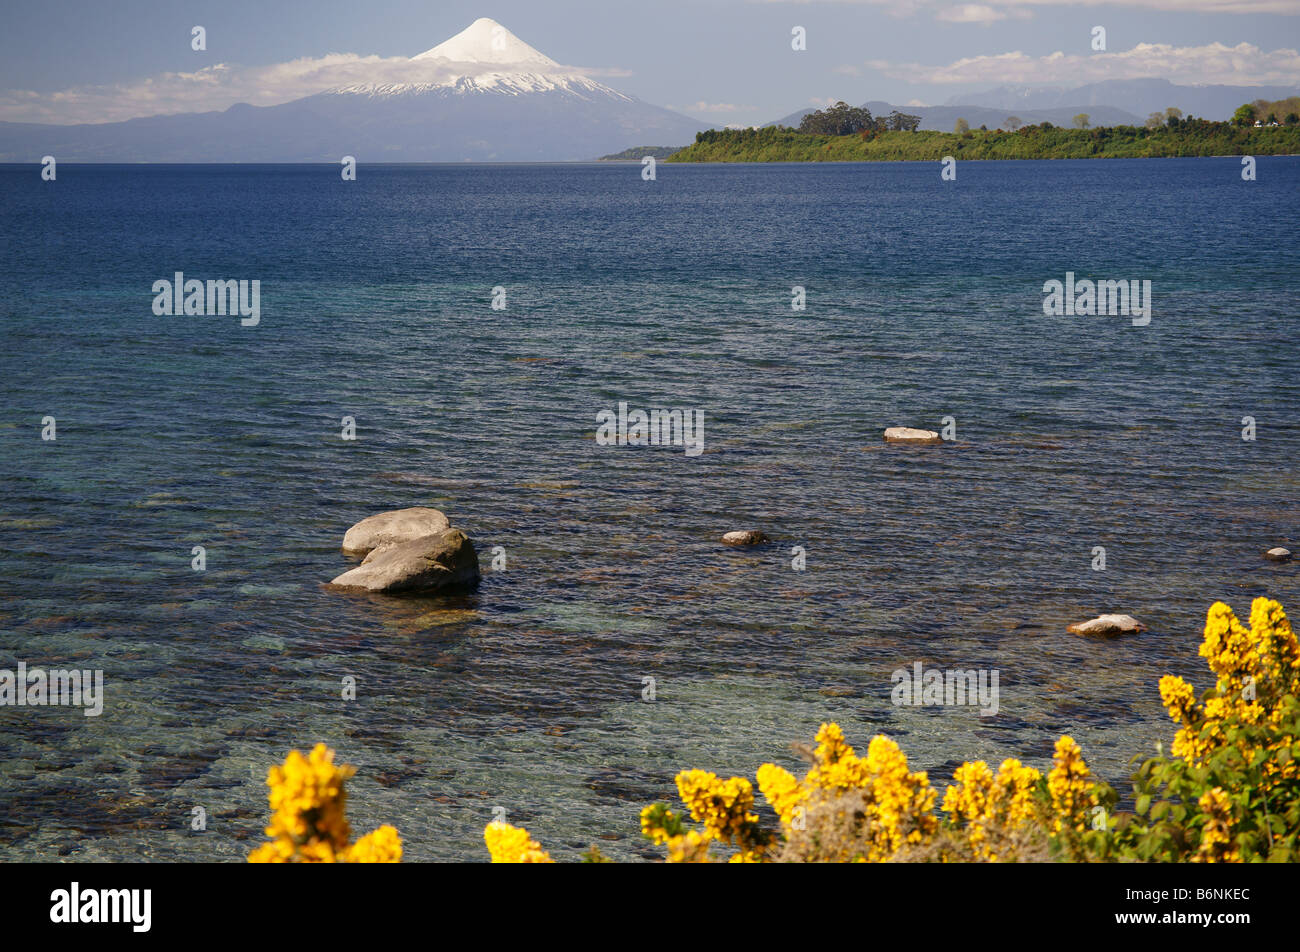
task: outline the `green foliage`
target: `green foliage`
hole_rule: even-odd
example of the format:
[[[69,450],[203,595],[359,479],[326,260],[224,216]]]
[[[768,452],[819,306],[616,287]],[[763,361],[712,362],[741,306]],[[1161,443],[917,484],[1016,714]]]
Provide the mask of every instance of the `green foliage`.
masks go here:
[[[797,130],[803,134],[838,136],[857,134],[870,138],[874,133],[889,131],[916,131],[921,117],[893,111],[886,117],[873,117],[866,107],[851,107],[841,100],[835,106],[804,115]]]
[[[875,121],[868,109],[861,107],[851,107],[843,100],[825,110],[819,110],[804,116],[799,127],[799,131],[808,134],[818,134],[838,136],[851,135],[866,130],[875,128]]]
[[[647,156],[652,156],[657,159],[665,159],[681,150],[681,146],[640,146],[626,149],[621,152],[600,157],[600,161],[640,160]]]
[[[665,803],[657,802],[643,812],[642,826],[644,830],[648,828],[660,829],[669,837],[683,836],[687,833],[688,829],[680,816],[674,813]]]
[[[1014,133],[1000,130],[957,133],[862,130],[858,135],[809,134],[781,127],[735,130],[711,130],[697,134],[695,143],[667,159],[674,162],[936,161],[947,155],[973,160],[999,159],[1184,157],[1203,156],[1300,154],[1300,124],[1258,128],[1195,118],[1169,117],[1156,128],[1121,126],[1080,129],[1057,128],[1048,123],[1024,126]]]
[[[1241,126],[1253,125],[1256,119],[1256,108],[1252,105],[1248,104],[1244,104],[1235,111],[1231,121],[1234,125]]]
[[[1276,768],[1300,758],[1300,744],[1276,748],[1278,736],[1300,737],[1300,700],[1290,694],[1282,700],[1282,722],[1272,725],[1232,724],[1222,732],[1226,744],[1196,766],[1181,758],[1154,757],[1141,764],[1134,776],[1135,812],[1115,818],[1113,836],[1089,842],[1085,853],[1092,859],[1113,861],[1176,862],[1195,858],[1205,839],[1205,831],[1213,816],[1202,806],[1202,798],[1215,788],[1225,791],[1232,818],[1230,839],[1225,848],[1234,851],[1242,862],[1300,862],[1300,781],[1291,776],[1278,779]]]
[[[1251,104],[1255,111],[1255,117],[1271,117],[1276,118],[1285,123],[1290,124],[1285,117],[1292,115],[1300,116],[1300,96],[1293,96],[1288,98],[1271,102],[1262,99],[1256,100]]]

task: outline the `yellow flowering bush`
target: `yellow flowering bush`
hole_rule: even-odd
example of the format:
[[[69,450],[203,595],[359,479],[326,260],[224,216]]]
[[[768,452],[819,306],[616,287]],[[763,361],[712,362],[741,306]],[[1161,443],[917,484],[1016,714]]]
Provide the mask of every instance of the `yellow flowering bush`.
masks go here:
[[[774,764],[763,764],[758,773],[760,788],[780,820],[785,843],[782,858],[821,861],[880,861],[891,858],[904,844],[918,845],[933,835],[939,824],[932,811],[937,795],[924,772],[911,772],[901,747],[883,734],[873,738],[863,759],[847,744],[839,726],[830,722],[819,729],[810,769],[801,781]]]
[[[737,847],[729,862],[761,862],[771,842],[771,835],[760,826],[759,817],[752,812],[754,801],[753,787],[746,778],[734,777],[724,780],[711,773],[700,770],[688,770],[678,774],[676,781],[680,797],[693,819],[703,824],[701,830],[688,830],[680,817],[661,803],[646,807],[641,814],[642,833],[654,843],[666,847],[669,862],[711,862],[716,859],[710,848],[716,843]]]
[[[1056,743],[1053,769],[1048,774],[1047,784],[1052,806],[1053,832],[1058,833],[1069,831],[1083,832],[1087,829],[1088,813],[1098,802],[1098,796],[1078,744],[1070,736],[1062,736]]]
[[[1102,788],[1092,782],[1077,745],[1068,737],[1060,738],[1053,769],[1046,777],[1010,758],[995,775],[983,762],[961,765],[943,799],[944,822],[933,812],[938,795],[924,772],[911,771],[901,747],[883,734],[871,740],[865,758],[854,752],[837,724],[827,722],[818,731],[809,769],[802,779],[771,763],[762,765],[756,773],[758,787],[775,814],[779,829],[766,829],[754,809],[753,785],[744,777],[721,778],[703,770],[683,770],[675,780],[686,814],[678,814],[661,802],[643,808],[640,819],[642,832],[653,844],[663,846],[669,863],[709,863],[723,860],[722,848],[731,848],[726,862],[875,862],[924,859],[989,861],[1048,857],[1046,841],[1034,833],[1043,824],[1062,833],[1084,830],[1089,810],[1104,798]],[[485,832],[494,862],[530,862],[530,854],[548,858],[524,831],[492,823]],[[687,826],[687,816],[700,827]]]
[[[1288,710],[1282,699],[1300,694],[1300,645],[1279,603],[1261,597],[1252,604],[1249,629],[1241,624],[1226,603],[1215,603],[1209,611],[1201,653],[1217,677],[1216,687],[1198,704],[1193,689],[1184,679],[1168,675],[1160,680],[1161,699],[1172,718],[1180,724],[1171,752],[1196,766],[1233,743],[1226,735],[1232,726],[1270,727],[1272,750],[1296,745],[1295,733],[1285,729]],[[1265,762],[1264,781],[1267,788],[1299,775],[1300,765],[1295,759],[1270,758]],[[1234,740],[1243,758],[1254,753],[1246,736],[1240,735]]]
[[[720,778],[703,770],[685,770],[676,777],[679,796],[696,828],[662,802],[645,807],[641,814],[641,831],[653,844],[665,847],[668,862],[714,862],[729,847],[729,862],[1033,861],[1037,860],[1239,862],[1251,860],[1290,861],[1300,857],[1300,647],[1280,604],[1264,598],[1255,600],[1247,628],[1220,602],[1210,608],[1200,653],[1216,676],[1216,685],[1200,698],[1184,679],[1167,675],[1158,684],[1162,702],[1178,726],[1171,758],[1152,757],[1134,775],[1135,813],[1112,815],[1116,792],[1093,778],[1078,744],[1069,736],[1059,737],[1047,775],[1008,758],[995,773],[984,761],[961,764],[943,795],[940,818],[933,811],[937,795],[924,772],[912,772],[899,745],[883,735],[872,738],[865,757],[858,756],[835,723],[822,724],[807,755],[811,767],[801,779],[771,762],[758,768],[756,783],[775,816],[775,825],[766,828],[755,811],[753,787],[745,777]],[[488,837],[494,861],[537,861],[517,857],[546,854],[521,830],[528,847],[504,851]]]
[[[1252,604],[1248,627],[1240,622],[1227,604],[1217,602],[1209,609],[1200,653],[1215,676],[1215,684],[1198,698],[1193,687],[1180,677],[1164,676],[1159,685],[1161,701],[1178,726],[1170,758],[1159,756],[1146,760],[1135,776],[1135,814],[1117,821],[1114,837],[1093,844],[1099,856],[1156,861],[1187,860],[1194,862],[1294,861],[1300,857],[1300,658],[1300,645],[1280,603],[1259,597]]]
[[[1041,811],[1037,795],[1043,778],[1038,770],[1023,766],[1017,759],[1006,759],[995,774],[984,761],[963,764],[954,771],[955,784],[947,787],[942,804],[955,839],[970,853],[969,858],[992,862],[1025,852],[1016,833],[1036,821]],[[951,856],[945,854],[944,858],[959,858],[961,853]]]
[[[247,860],[254,863],[340,862],[394,863],[400,861],[402,852],[401,838],[393,827],[385,825],[352,844],[350,827],[345,815],[346,795],[344,783],[356,773],[351,765],[334,765],[334,751],[318,743],[307,757],[295,750],[290,752],[283,765],[271,767],[268,774],[269,800],[272,816],[266,833],[272,840],[252,851]]]

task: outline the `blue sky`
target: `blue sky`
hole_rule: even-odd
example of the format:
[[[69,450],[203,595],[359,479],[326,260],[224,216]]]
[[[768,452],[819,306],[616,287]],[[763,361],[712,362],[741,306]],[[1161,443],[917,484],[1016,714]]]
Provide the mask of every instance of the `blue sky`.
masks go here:
[[[1063,3],[1056,0],[994,0],[971,4],[937,0],[805,0],[656,0],[650,3],[572,0],[365,0],[169,2],[158,0],[53,0],[43,4],[9,4],[0,41],[0,119],[64,122],[99,120],[293,99],[332,79],[339,67],[351,78],[371,60],[414,55],[447,39],[481,16],[493,17],[526,42],[563,64],[588,68],[595,78],[628,93],[715,123],[759,123],[835,99],[930,103],[999,85],[1075,85],[1100,79],[1159,75],[1181,83],[1300,85],[1300,0],[1143,0],[1126,3]],[[196,24],[207,30],[207,51],[192,51],[189,31]],[[1106,28],[1107,51],[1091,50],[1091,30],[1099,25]],[[791,28],[807,30],[807,50],[791,50]]]

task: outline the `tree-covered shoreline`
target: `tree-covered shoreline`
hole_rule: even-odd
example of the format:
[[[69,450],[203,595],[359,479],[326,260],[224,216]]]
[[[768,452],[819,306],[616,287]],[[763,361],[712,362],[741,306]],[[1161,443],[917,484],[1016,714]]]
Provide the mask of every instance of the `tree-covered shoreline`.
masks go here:
[[[1156,128],[1128,126],[1066,129],[1048,124],[1023,126],[1015,131],[977,129],[963,132],[907,131],[868,129],[845,135],[811,134],[784,127],[706,131],[697,134],[695,142],[664,161],[674,162],[938,161],[947,156],[970,160],[1191,157],[1300,154],[1300,126],[1250,126],[1199,119],[1174,119]]]

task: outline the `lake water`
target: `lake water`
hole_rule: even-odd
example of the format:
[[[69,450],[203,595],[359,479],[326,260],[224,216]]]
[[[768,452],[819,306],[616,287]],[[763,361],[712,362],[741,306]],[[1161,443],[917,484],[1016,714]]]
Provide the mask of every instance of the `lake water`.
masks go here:
[[[1043,768],[1059,733],[1071,732],[1096,771],[1124,790],[1129,758],[1173,736],[1155,685],[1164,672],[1210,684],[1197,650],[1207,607],[1222,598],[1244,616],[1260,593],[1300,612],[1300,566],[1263,561],[1265,548],[1300,544],[1300,309],[1296,289],[1300,158],[1260,158],[1257,182],[1242,182],[1238,159],[960,163],[957,182],[941,182],[938,163],[686,167],[661,163],[652,183],[633,165],[361,167],[354,183],[333,167],[63,167],[46,183],[35,166],[0,168],[4,282],[0,294],[0,665],[103,670],[103,715],[67,708],[0,707],[0,859],[239,860],[263,837],[266,767],[321,740],[358,768],[348,808],[356,833],[394,823],[412,860],[486,860],[481,830],[499,808],[562,859],[594,843],[619,860],[654,854],[637,829],[641,805],[675,797],[672,776],[688,766],[750,776],[763,761],[799,766],[789,746],[834,719],[858,747],[885,731],[940,785],[963,759],[1018,757]],[[442,509],[475,540],[486,573],[474,595],[429,600],[346,595],[321,587],[352,564],[338,550],[345,529],[368,514],[419,504]],[[244,328],[236,316],[154,316],[152,284],[180,270],[188,277],[261,281],[261,324]],[[1000,709],[893,706],[891,671],[923,665],[999,671]],[[706,450],[598,445],[595,416],[618,405],[702,411]],[[1151,280],[1152,318],[1045,316],[1044,281],[1078,278]],[[1151,630],[1107,642],[1068,635],[1065,626],[1103,612],[1133,613]],[[884,426],[940,427],[953,417],[957,440],[935,448],[884,445]],[[747,551],[718,544],[726,530],[761,527],[775,544]],[[791,310],[793,286],[807,288],[807,310]],[[207,831],[189,829],[195,806],[207,812]],[[506,571],[490,571],[494,546],[506,552]],[[356,440],[341,439],[342,417],[356,419]],[[341,699],[343,678],[356,678],[357,700]],[[57,440],[42,440],[43,417],[55,417]],[[206,547],[206,572],[190,568],[197,545]]]

